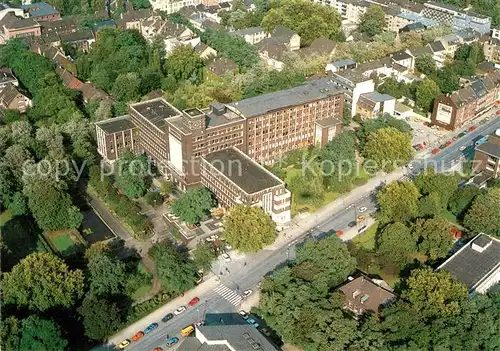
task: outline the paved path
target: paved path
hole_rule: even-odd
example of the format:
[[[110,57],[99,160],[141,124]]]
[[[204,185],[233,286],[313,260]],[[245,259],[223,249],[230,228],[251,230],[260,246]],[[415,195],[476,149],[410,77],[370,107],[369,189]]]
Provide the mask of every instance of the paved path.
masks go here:
[[[136,305],[146,301],[152,298],[161,291],[161,283],[158,277],[155,264],[153,260],[148,256],[146,255],[141,258],[141,261],[149,272],[152,274],[152,286],[148,293],[140,299],[134,302],[134,305]]]

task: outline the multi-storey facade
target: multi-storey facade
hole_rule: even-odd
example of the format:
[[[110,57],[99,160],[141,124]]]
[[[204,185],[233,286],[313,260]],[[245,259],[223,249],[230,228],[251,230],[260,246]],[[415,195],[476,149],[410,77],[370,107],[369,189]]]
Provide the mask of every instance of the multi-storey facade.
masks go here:
[[[183,8],[193,6],[197,6],[201,4],[201,0],[150,0],[150,3],[153,10],[158,11],[156,10],[164,11],[168,14],[174,13],[179,11]]]
[[[491,18],[489,17],[467,11],[463,11],[453,5],[433,2],[426,2],[421,14],[426,17],[434,20],[443,25],[450,25],[457,29],[471,29],[482,34],[486,34],[490,33],[491,27]]]
[[[500,178],[500,128],[494,134],[490,135],[487,142],[479,145],[475,148],[474,165],[474,171],[482,174],[488,177],[496,178]]]
[[[201,183],[208,184],[207,162],[212,154],[235,148],[256,162],[251,163],[252,168],[259,167],[258,163],[272,163],[288,151],[316,143],[323,145],[340,132],[344,100],[343,90],[338,88],[327,79],[319,79],[298,87],[228,104],[212,103],[210,107],[202,110],[195,108],[180,111],[161,98],[154,99],[130,105],[126,124],[116,119],[98,123],[96,127],[99,153],[109,161],[116,159],[120,153],[128,150],[137,153],[145,153],[157,166],[160,171],[178,184],[181,189]],[[277,222],[284,221],[280,211],[287,208],[277,199],[285,196],[277,189],[285,189],[281,183],[256,191],[262,199],[263,208],[270,213]],[[221,204],[237,203],[235,192],[239,192],[240,201],[247,203],[254,200],[240,200],[255,194],[241,184],[239,190],[229,191],[227,182],[223,186],[226,196],[232,195],[232,202],[221,197]],[[231,157],[237,159],[242,157],[236,152],[228,151]],[[270,196],[274,205],[267,207],[265,199]],[[120,151],[116,143],[117,136],[123,140]],[[254,174],[265,174],[269,176],[267,171],[262,169]],[[211,186],[216,193],[222,191],[218,188]],[[251,182],[262,182],[257,178]],[[129,138],[125,144],[125,135]],[[204,169],[199,168],[205,162]],[[110,127],[117,124],[121,126]]]
[[[490,110],[500,98],[500,72],[496,71],[487,75],[468,84],[460,90],[456,91],[451,94],[441,95],[435,99],[434,106],[431,119],[432,123],[441,127],[452,130],[459,128]]]
[[[329,75],[334,83],[345,90],[345,103],[353,118],[356,113],[356,108],[358,100],[361,94],[372,92],[375,90],[375,84],[372,78],[365,76],[362,71],[357,69],[349,70],[333,72]]]

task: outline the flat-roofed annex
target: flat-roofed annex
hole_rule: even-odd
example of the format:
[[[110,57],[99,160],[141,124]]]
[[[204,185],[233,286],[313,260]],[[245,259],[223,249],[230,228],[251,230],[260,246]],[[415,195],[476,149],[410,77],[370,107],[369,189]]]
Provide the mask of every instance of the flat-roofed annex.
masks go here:
[[[145,119],[163,131],[165,124],[165,119],[181,115],[181,112],[162,98],[159,98],[137,103],[130,105],[130,108],[134,110]]]

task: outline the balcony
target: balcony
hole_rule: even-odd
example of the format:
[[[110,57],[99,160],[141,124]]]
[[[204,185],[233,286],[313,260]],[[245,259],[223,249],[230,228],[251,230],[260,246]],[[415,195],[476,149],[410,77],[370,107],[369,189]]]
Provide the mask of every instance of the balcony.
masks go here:
[[[285,193],[278,195],[274,195],[274,201],[276,202],[280,202],[291,197],[291,192],[287,190],[285,190]]]

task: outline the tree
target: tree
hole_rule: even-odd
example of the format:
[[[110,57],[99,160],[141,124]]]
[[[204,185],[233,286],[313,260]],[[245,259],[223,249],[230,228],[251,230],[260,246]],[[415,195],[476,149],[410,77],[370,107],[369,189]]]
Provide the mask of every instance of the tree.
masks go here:
[[[325,179],[324,184],[325,182],[330,190],[341,192],[344,191],[348,191],[352,180],[355,175],[354,169],[356,164],[356,147],[355,136],[351,133],[344,132],[335,137],[324,146],[321,150],[320,157],[322,172]],[[342,189],[343,185],[346,188]]]
[[[205,271],[210,270],[213,260],[217,257],[214,250],[210,244],[206,243],[199,243],[193,252],[193,261],[196,266],[197,267]]]
[[[200,83],[203,78],[203,72],[204,62],[194,50],[191,46],[183,45],[179,45],[169,54],[165,62],[165,69],[167,73],[173,75],[177,81],[184,81],[188,80],[193,83]]]
[[[481,194],[481,192],[476,186],[472,185],[467,185],[463,187],[458,189],[457,189],[451,197],[449,201],[449,208],[452,213],[461,218],[462,218],[470,207],[473,201],[477,196]]]
[[[33,220],[28,217],[22,216],[18,216],[2,224],[1,231],[2,253],[1,267],[3,272],[10,271],[12,267],[16,265],[19,261],[37,249],[38,239],[38,234]]]
[[[420,72],[430,77],[434,77],[437,73],[437,69],[435,61],[432,55],[428,53],[416,57],[415,62],[415,66],[419,72]]]
[[[383,223],[393,222],[400,222],[404,223],[418,215],[418,199],[420,195],[417,187],[411,182],[406,181],[404,182],[393,182],[380,190],[377,197],[380,208],[379,220]]]
[[[116,176],[116,184],[128,198],[137,198],[142,196],[146,193],[151,181],[151,175],[149,172],[149,163],[145,155],[136,156],[129,152],[122,154],[118,161],[118,172]]]
[[[83,325],[85,329],[85,335],[91,339],[100,341],[104,340],[118,329],[121,323],[121,318],[119,309],[116,304],[105,299],[99,298],[94,295],[87,295],[83,301],[82,305],[78,309],[78,313],[83,317]]]
[[[99,296],[118,294],[122,293],[126,279],[125,264],[105,253],[95,255],[89,260],[88,265],[90,285],[90,293]]]
[[[22,328],[21,329],[21,333],[20,350],[36,350],[59,351],[64,350],[69,342],[62,338],[60,329],[58,325],[51,321],[32,315],[21,321]]]
[[[478,195],[474,200],[464,219],[464,225],[475,233],[483,232],[495,236],[500,237],[500,216],[498,215],[500,212],[500,188],[490,188],[486,194]]]
[[[174,188],[174,184],[171,182],[167,181],[163,181],[160,186],[160,193],[164,196],[168,196],[173,192]]]
[[[140,97],[141,93],[140,89],[141,85],[141,80],[138,74],[133,72],[119,74],[113,85],[112,91],[113,95],[116,99],[121,101],[128,102],[136,100]]]
[[[406,164],[410,161],[414,154],[412,147],[410,136],[395,129],[397,128],[389,127],[380,129],[368,136],[367,141],[363,149],[363,155],[365,158],[365,165],[368,165],[368,161],[370,162],[370,166],[378,170],[383,170],[387,172],[393,171],[394,169]]]
[[[455,174],[448,174],[438,173],[433,167],[429,167],[426,171],[422,172],[417,176],[415,180],[415,184],[419,189],[422,195],[428,195],[434,193],[438,194],[445,208],[446,208],[450,198],[458,188],[459,175]]]
[[[264,17],[261,24],[264,29],[267,33],[271,33],[279,24],[297,32],[301,38],[301,45],[306,46],[310,45],[315,39],[322,37],[332,39],[336,37],[340,31],[341,18],[337,11],[329,7],[320,4],[308,2],[304,0],[286,0],[280,2],[278,6],[269,10]]]
[[[435,260],[439,258],[443,258],[447,256],[453,244],[453,239],[451,231],[452,227],[448,221],[439,217],[427,219],[428,220],[420,219],[418,220],[413,227],[413,235],[419,239],[419,251],[426,254],[430,259]]]
[[[449,94],[459,89],[459,83],[460,79],[455,71],[454,66],[449,65],[445,65],[445,67],[439,70],[437,74],[437,83],[441,92],[444,94]]]
[[[365,33],[372,37],[376,35],[381,34],[384,30],[386,26],[385,14],[380,6],[376,5],[371,5],[366,11],[360,18],[359,29],[362,33]]]
[[[230,209],[230,210],[224,221],[224,236],[227,242],[237,250],[244,252],[256,252],[262,249],[264,246],[272,243],[276,237],[275,225],[268,214],[265,213],[261,208],[255,207],[248,207],[243,205],[239,205]]]
[[[146,202],[151,206],[157,206],[162,204],[163,202],[163,197],[159,192],[155,192],[151,191],[147,193],[146,192],[145,198],[144,196]]]
[[[417,250],[417,246],[416,244],[417,238],[412,234],[410,229],[404,223],[396,222],[386,226],[380,233],[380,234],[377,238],[377,254],[399,266],[401,268],[411,261],[412,256]]]
[[[199,222],[204,217],[208,215],[210,210],[213,206],[214,202],[212,198],[212,195],[209,189],[204,187],[200,187],[198,188],[193,188],[189,189],[178,198],[172,205],[172,212],[183,221],[189,224],[194,224]]]
[[[187,260],[185,256],[175,250],[175,248],[166,242],[160,242],[152,246],[148,253],[150,257],[152,257],[155,262],[158,275],[161,281],[161,285],[166,292],[170,294],[178,294],[188,290],[194,286],[197,279],[196,274],[197,270],[193,262]]]
[[[433,271],[430,269],[426,268],[413,270],[408,281],[408,289],[403,295],[409,302],[412,308],[426,318],[441,317],[445,318],[459,315],[461,311],[461,303],[467,298],[468,293],[467,287],[453,278],[449,272],[445,271]]]
[[[106,119],[112,118],[113,114],[112,113],[112,105],[109,101],[105,100],[101,101],[100,101],[98,106],[93,115],[93,119],[97,121],[108,120]]]
[[[15,351],[19,350],[20,342],[20,327],[19,322],[14,316],[5,317],[5,312],[2,320],[0,334],[0,345],[2,350],[11,351]]]
[[[431,111],[435,98],[437,98],[440,93],[439,87],[437,85],[433,80],[426,78],[418,85],[416,92],[416,105],[420,108],[425,112]]]
[[[443,215],[446,209],[446,205],[441,198],[439,193],[434,192],[427,195],[423,196],[419,199],[419,215],[422,217],[431,217]]]
[[[11,272],[4,273],[3,282],[3,296],[6,303],[12,303],[21,307],[26,306],[32,310],[46,311],[50,308],[59,306],[69,308],[75,304],[76,300],[82,296],[83,292],[83,273],[79,270],[70,271],[65,263],[57,257],[49,253],[33,253],[22,260],[14,267]]]

